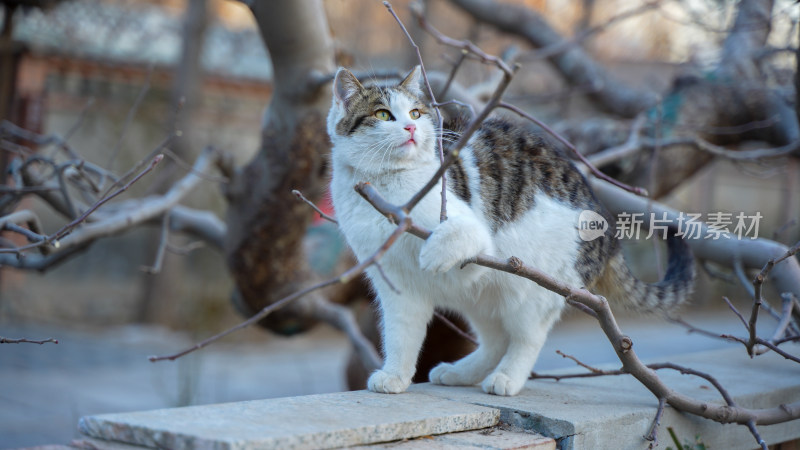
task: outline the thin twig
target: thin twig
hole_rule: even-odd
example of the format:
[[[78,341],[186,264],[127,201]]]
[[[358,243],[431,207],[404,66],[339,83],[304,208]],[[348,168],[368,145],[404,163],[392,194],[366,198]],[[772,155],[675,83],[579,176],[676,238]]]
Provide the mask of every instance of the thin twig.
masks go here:
[[[728,273],[722,270],[717,268],[711,264],[708,260],[701,260],[699,265],[709,277],[714,279],[718,279],[727,283],[732,284],[736,282],[735,277]]]
[[[147,156],[138,162],[135,166],[130,169],[105,190],[103,197],[112,191],[112,190],[126,182],[129,178],[138,172],[153,158],[163,154],[163,150],[167,148],[167,147],[177,135],[172,133],[159,143],[157,147],[150,152]]]
[[[556,353],[565,358],[570,359],[580,366],[587,369],[592,373],[601,374],[603,373],[603,371],[588,365],[582,362],[575,357],[564,353],[559,350],[556,350]]]
[[[43,340],[32,340],[23,338],[21,339],[15,339],[7,338],[0,336],[0,344],[6,344],[29,343],[37,344],[41,345],[47,343],[52,343],[57,344],[59,343],[58,339],[50,338]]]
[[[173,151],[166,147],[162,148],[162,153],[168,157],[180,167],[183,169],[196,175],[200,178],[208,181],[220,183],[227,183],[230,181],[228,177],[222,176],[217,176],[201,172],[197,172],[193,165],[187,162]]]
[[[732,266],[735,274],[741,286],[744,287],[750,297],[753,298],[755,293],[752,281],[753,281],[747,274],[741,259],[737,257],[733,261]],[[762,299],[762,308],[776,320],[780,320],[780,315],[771,306],[766,300]]]
[[[435,95],[429,81],[419,46],[415,42],[405,26],[393,9],[391,5],[388,1],[384,1],[383,4],[398,24],[413,48],[415,50],[423,77],[432,105],[436,105],[437,103]],[[437,141],[440,164],[444,165],[443,125],[443,118],[440,110],[438,106],[433,106],[436,113],[437,125],[439,131],[437,134]],[[440,177],[442,182],[441,195],[441,199],[440,222],[444,222],[447,217],[447,210],[446,206],[447,202],[446,194],[447,188],[446,171],[443,171]]]
[[[749,326],[747,322],[743,316],[727,297],[723,296],[722,298],[735,315],[737,316],[744,326],[746,331],[749,331]]]
[[[791,218],[781,226],[777,229],[775,231],[773,234],[773,240],[777,241],[780,236],[787,230],[797,224],[797,219],[793,218]]]
[[[434,311],[434,316],[443,323],[449,328],[455,332],[460,336],[465,339],[469,341],[478,347],[479,343],[477,339],[470,334],[466,332],[457,325],[450,320],[445,316],[437,311]]]
[[[781,319],[770,341],[774,343],[786,335],[791,321],[793,308],[797,300],[796,296],[790,292],[781,293],[783,304],[781,315]]]
[[[754,355],[754,347],[758,340],[756,333],[756,324],[758,316],[758,312],[763,302],[762,293],[762,289],[763,283],[771,270],[778,264],[789,258],[793,257],[800,249],[800,241],[795,246],[786,251],[783,255],[777,258],[769,259],[760,272],[753,281],[754,292],[753,299],[753,305],[749,322],[749,338],[746,345],[748,353],[752,358]]]
[[[648,367],[654,370],[669,369],[678,371],[682,374],[697,376],[706,380],[715,387],[725,401],[728,406],[736,407],[736,404],[730,394],[715,377],[707,373],[676,364],[667,362],[667,363],[648,364]]]
[[[637,152],[641,149],[640,136],[642,129],[646,123],[647,115],[641,112],[633,122],[626,142],[617,146],[608,148],[600,152],[588,156],[587,159],[589,162],[597,167],[602,167],[627,156]]]
[[[88,99],[86,103],[78,115],[78,117],[74,124],[67,130],[63,137],[64,141],[68,141],[72,136],[82,125],[85,119],[88,112],[95,103],[94,97]]]
[[[151,63],[148,68],[148,72],[144,83],[140,89],[138,94],[127,114],[119,136],[106,165],[109,171],[113,169],[113,166],[119,153],[126,134],[129,127],[144,98],[151,86],[151,81],[154,67],[154,63]],[[105,180],[100,184],[103,185]]]
[[[292,193],[300,200],[304,202],[316,211],[320,216],[322,218],[335,224],[338,224],[338,221],[325,213],[312,202],[305,197],[300,191],[296,190],[292,190]]]
[[[655,416],[647,434],[645,435],[645,439],[651,442],[647,448],[651,449],[657,446],[657,434],[660,423],[666,403],[666,399],[663,397],[658,398],[658,407]]]
[[[476,115],[475,108],[470,104],[458,100],[452,99],[447,101],[438,103],[434,105],[439,107],[446,106],[452,104],[469,110],[470,114],[470,119]]]
[[[374,264],[375,266],[382,278],[387,284],[390,289],[397,294],[401,294],[400,290],[396,288],[394,284],[384,271],[382,266],[377,260]]]
[[[536,124],[549,134],[555,138],[569,149],[590,171],[595,176],[625,190],[641,196],[648,196],[647,192],[644,188],[630,186],[619,181],[607,175],[599,170],[569,141],[543,122],[515,106],[507,103],[501,102],[497,107],[505,108]]]
[[[661,0],[654,0],[632,9],[624,11],[600,24],[582,31],[571,38],[562,40],[556,43],[534,51],[531,55],[526,55],[523,60],[537,60],[550,58],[565,52],[571,48],[578,45],[591,36],[605,30],[616,23],[639,15],[650,10],[659,8]]]
[[[695,327],[680,318],[672,318],[670,321],[681,325],[685,327],[689,333],[697,333],[708,337],[725,340],[731,342],[738,342],[747,348],[748,344],[748,339],[743,338],[727,334],[719,334],[715,333]],[[784,358],[795,362],[800,363],[800,357],[795,356],[788,353],[779,348],[778,345],[784,342],[797,340],[800,336],[787,339],[783,339],[775,342],[775,343],[756,337],[755,344],[759,344],[764,346],[777,353]]]
[[[511,76],[515,70],[500,58],[496,56],[488,54],[471,42],[467,40],[457,40],[445,35],[430,24],[419,9],[412,7],[411,12],[421,27],[430,34],[441,44],[449,46],[463,50],[475,56],[484,63],[495,65],[503,71],[506,76]]]
[[[566,303],[573,307],[594,318],[598,319],[597,313],[593,310],[582,303],[567,296],[565,299]]]
[[[43,240],[36,243],[14,249],[0,249],[0,253],[7,253],[11,252],[16,253],[52,243],[57,249],[59,246],[58,240],[62,238],[77,226],[87,219],[90,215],[100,207],[117,196],[125,192],[135,183],[148,173],[153,170],[158,163],[163,159],[163,155],[158,155],[151,160],[149,165],[126,184],[115,191],[99,200],[82,214],[71,222],[65,225],[60,229]]]
[[[405,218],[379,249],[369,258],[349,269],[340,275],[288,295],[267,306],[251,317],[235,326],[202,341],[182,351],[170,355],[158,356],[152,356],[148,358],[152,363],[164,360],[174,360],[207,346],[234,332],[248,327],[257,323],[279,308],[310,293],[335,284],[345,284],[359,275],[368,267],[380,259],[399,237],[407,231],[411,224],[410,218]]]
[[[128,190],[131,186],[155,168],[163,159],[163,155],[159,154],[154,157],[150,162],[148,166],[123,186],[107,196],[99,200],[82,214],[81,216],[64,226],[52,236],[56,240],[61,238],[91,215],[95,211],[103,205],[114,198]]]
[[[3,229],[16,233],[23,235],[29,242],[36,243],[40,242],[46,239],[46,236],[36,233],[26,228],[20,226],[13,223],[6,223]]]
[[[761,437],[754,420],[750,420],[746,424],[751,433],[754,437],[762,450],[768,450],[768,447],[765,441]]]
[[[702,335],[707,337],[745,344],[745,340],[741,338],[732,335],[715,333],[695,327],[684,320],[680,318],[670,318],[669,321],[684,326],[688,333],[694,333]]]
[[[187,255],[193,251],[197,249],[205,247],[206,243],[203,241],[194,241],[187,245],[182,247],[173,244],[168,242],[167,245],[167,250],[175,254],[183,256]]]
[[[159,242],[156,253],[154,264],[150,266],[141,267],[143,271],[149,274],[156,274],[160,273],[168,244],[169,236],[170,219],[171,215],[169,210],[162,216],[162,222],[160,231]]]
[[[472,136],[491,112],[495,108],[501,103],[501,98],[511,81],[514,71],[509,73],[505,73],[503,78],[494,93],[491,99],[483,109],[469,124],[461,134],[458,140],[449,151],[444,161],[432,179],[401,208],[409,213],[436,184],[441,176],[447,169],[459,157],[460,151],[467,143]],[[514,66],[514,70],[518,70],[519,66]]]
[[[462,49],[459,55],[459,57],[454,64],[444,85],[439,95],[440,98],[445,98],[454,79],[457,72],[462,65],[466,58],[469,53],[466,49]]]
[[[762,345],[768,348],[784,358],[785,359],[790,360],[797,363],[800,363],[800,357],[795,356],[779,348],[776,344],[757,337],[754,343]]]

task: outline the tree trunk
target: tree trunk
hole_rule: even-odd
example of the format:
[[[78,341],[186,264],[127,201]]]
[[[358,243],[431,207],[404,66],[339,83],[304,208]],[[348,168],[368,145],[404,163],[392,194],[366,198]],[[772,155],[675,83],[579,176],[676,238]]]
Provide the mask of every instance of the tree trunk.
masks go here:
[[[331,73],[334,69],[334,49],[320,0],[282,0],[271,2],[253,2],[251,7],[272,60],[274,75],[274,92],[262,124],[262,142],[258,154],[233,177],[226,193],[229,201],[227,216],[228,234],[225,249],[227,263],[237,286],[234,302],[244,314],[251,315],[265,306],[313,281],[302,251],[303,238],[312,215],[308,207],[295,199],[291,192],[295,188],[314,201],[324,192],[327,179],[326,156],[330,146],[325,129],[325,117],[330,104],[330,92],[327,84],[319,86],[316,75]],[[261,324],[276,332],[291,334],[307,330],[313,323],[308,312],[309,302],[300,300],[272,314]]]

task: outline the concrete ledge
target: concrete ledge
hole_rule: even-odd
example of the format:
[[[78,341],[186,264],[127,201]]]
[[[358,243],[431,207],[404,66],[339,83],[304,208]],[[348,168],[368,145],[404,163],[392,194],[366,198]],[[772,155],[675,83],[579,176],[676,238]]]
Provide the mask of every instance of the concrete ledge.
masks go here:
[[[497,408],[502,411],[501,422],[537,432],[555,439],[563,449],[643,449],[649,444],[643,438],[652,423],[658,404],[657,399],[630,375],[555,381],[530,381],[517,397],[488,396],[476,387],[450,387],[425,384],[412,386],[412,392]],[[800,400],[800,365],[786,360],[772,352],[750,359],[741,346],[728,349],[680,355],[660,359],[712,374],[730,393],[739,406],[754,408],[772,407]],[[679,413],[667,406],[662,418],[659,435],[660,442],[668,442],[667,427],[672,427],[682,441],[693,442],[698,435],[709,448],[747,449],[758,447],[746,427],[734,424],[722,425],[713,421]],[[716,389],[703,379],[669,370],[662,370],[657,373],[670,387],[690,397],[710,403],[724,404]],[[758,427],[762,437],[770,445],[800,438],[800,419],[787,423]],[[584,369],[576,368],[565,373],[577,373]],[[604,367],[613,370],[619,366]]]
[[[468,448],[478,446],[493,448],[553,448],[554,440],[536,441],[541,437],[519,431],[535,432],[556,440],[562,449],[642,449],[648,444],[643,438],[654,417],[658,401],[630,375],[560,381],[529,381],[521,394],[515,397],[488,396],[477,387],[449,387],[426,384],[414,385],[406,394],[386,395],[362,391],[88,417],[80,419],[80,431],[92,438],[154,448],[254,449],[259,448],[324,448],[406,441],[377,448]],[[712,374],[727,388],[739,405],[752,408],[769,407],[800,400],[800,366],[770,352],[751,360],[740,347],[725,350],[682,355],[662,359]],[[659,436],[662,443],[668,442],[667,427],[672,427],[681,440],[692,442],[697,435],[710,448],[741,449],[755,448],[755,441],[744,426],[726,425],[678,413],[668,407],[663,416]],[[705,380],[671,371],[659,371],[663,380],[682,393],[710,403],[722,403],[720,396]],[[768,445],[800,439],[800,420],[788,423],[758,427]],[[482,436],[491,436],[491,428],[499,422],[518,431],[506,431],[481,444]],[[486,431],[461,434],[454,433],[480,429]]]
[[[500,413],[498,409],[457,402],[421,394],[380,395],[364,391],[340,393],[181,408],[85,417],[80,419],[79,426],[81,433],[94,438],[153,448],[186,449],[331,448],[392,441],[422,436],[488,428],[498,423]]]

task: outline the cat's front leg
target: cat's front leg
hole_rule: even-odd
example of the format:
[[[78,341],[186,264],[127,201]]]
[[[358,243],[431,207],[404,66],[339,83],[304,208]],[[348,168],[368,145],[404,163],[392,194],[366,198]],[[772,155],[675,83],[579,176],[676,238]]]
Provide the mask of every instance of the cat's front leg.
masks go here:
[[[484,225],[472,214],[453,216],[436,226],[431,235],[422,246],[419,258],[420,267],[424,270],[439,273],[445,272],[454,267],[459,266],[465,261],[476,256],[481,253],[491,253],[492,245],[491,235]]]
[[[418,355],[427,331],[427,325],[433,314],[433,305],[419,299],[405,298],[395,292],[385,293],[379,287],[384,356],[385,360],[382,369],[375,371],[368,380],[367,386],[369,390],[382,393],[401,393],[407,389],[415,372]]]

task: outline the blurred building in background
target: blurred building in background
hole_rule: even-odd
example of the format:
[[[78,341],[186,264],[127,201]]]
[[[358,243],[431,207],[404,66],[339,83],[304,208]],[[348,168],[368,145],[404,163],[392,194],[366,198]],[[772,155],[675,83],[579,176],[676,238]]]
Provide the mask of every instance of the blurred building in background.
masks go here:
[[[79,0],[50,3],[46,10],[16,8],[12,37],[16,61],[15,95],[10,117],[17,125],[38,133],[68,135],[71,146],[88,160],[121,173],[135,165],[180,125],[180,157],[189,162],[207,144],[230,151],[238,165],[247,161],[259,147],[261,115],[270,98],[271,62],[245,4],[220,0],[204,2],[199,15],[193,17],[186,1],[123,1]],[[139,268],[153,263],[157,229],[138,229],[117,237],[101,240],[87,252],[44,275],[0,268],[0,319],[108,324],[147,320],[182,328],[220,328],[219,320],[237,320],[228,300],[232,285],[221,255],[210,249],[197,249],[189,256],[167,255],[172,265],[162,275],[145,275]],[[612,26],[583,43],[589,51],[620,78],[631,84],[664,90],[689,62],[694,69],[710,65],[722,37],[717,30],[728,27],[735,5],[689,1],[682,9],[670,3]],[[720,161],[675,193],[669,202],[688,211],[741,211],[743,206],[759,208],[764,217],[760,235],[766,237],[800,214],[798,166],[794,159],[787,168],[746,168],[752,177],[741,177],[740,167]],[[513,53],[524,66],[509,93],[509,98],[551,123],[597,116],[599,112],[568,88],[547,62],[528,55],[525,44],[474,22],[443,0],[425,2],[428,20],[448,35],[472,40],[493,54]],[[382,4],[369,0],[326,0],[324,4],[337,47],[338,63],[366,72],[389,69],[403,71],[417,63],[410,46]],[[559,2],[517,0],[544,13],[562,34],[575,35],[641,3],[618,0]],[[407,12],[408,0],[392,2],[419,44],[430,69],[449,70],[454,54],[414,25]],[[189,205],[224,215],[225,202],[216,183],[209,181],[188,199]],[[474,61],[456,79],[465,85],[486,84],[491,87],[498,75]],[[135,196],[158,191],[175,178],[152,176],[135,185],[128,195]],[[57,229],[65,220],[33,201],[47,231]],[[797,9],[775,23],[775,40],[794,29]],[[198,82],[185,104],[179,101],[182,77]],[[192,51],[196,51],[194,72],[181,71]],[[800,234],[794,226],[781,238],[795,241]],[[775,77],[792,76],[789,62]],[[188,238],[174,236],[175,245],[189,245]],[[178,166],[172,177],[186,172]],[[643,258],[652,258],[646,245]],[[194,40],[195,50],[185,40]]]

